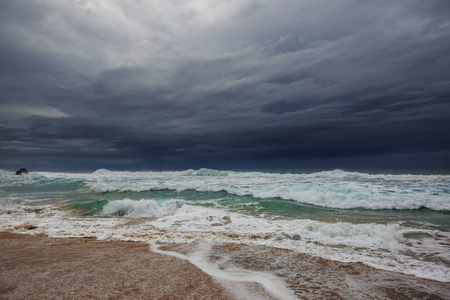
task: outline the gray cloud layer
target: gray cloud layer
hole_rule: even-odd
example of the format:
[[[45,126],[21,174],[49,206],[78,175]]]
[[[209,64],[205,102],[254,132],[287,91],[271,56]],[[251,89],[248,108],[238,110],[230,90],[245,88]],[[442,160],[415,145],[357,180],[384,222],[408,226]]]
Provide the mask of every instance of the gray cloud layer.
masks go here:
[[[84,168],[103,166],[120,168],[139,167],[284,167],[352,165],[448,166],[450,155],[450,23],[450,4],[447,0],[409,1],[301,1],[297,0],[195,1],[5,1],[0,2],[0,138],[1,167],[8,168],[24,163],[43,168]]]

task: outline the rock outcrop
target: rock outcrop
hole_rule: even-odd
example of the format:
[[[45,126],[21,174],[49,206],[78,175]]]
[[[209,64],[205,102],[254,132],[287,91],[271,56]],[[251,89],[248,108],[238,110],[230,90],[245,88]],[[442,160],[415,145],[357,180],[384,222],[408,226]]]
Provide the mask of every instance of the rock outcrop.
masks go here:
[[[20,175],[24,173],[26,174],[30,174],[29,173],[25,168],[20,168],[20,169],[16,171],[16,175]]]

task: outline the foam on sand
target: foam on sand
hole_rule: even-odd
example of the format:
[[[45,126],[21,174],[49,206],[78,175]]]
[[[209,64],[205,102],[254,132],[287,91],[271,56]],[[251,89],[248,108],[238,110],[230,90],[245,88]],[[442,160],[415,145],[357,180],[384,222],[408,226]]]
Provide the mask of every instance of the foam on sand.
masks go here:
[[[209,275],[220,281],[226,281],[250,283],[252,282],[261,284],[270,294],[278,299],[298,299],[295,295],[280,278],[270,273],[243,269],[235,267],[219,268],[219,265],[208,260],[208,256],[212,253],[210,244],[204,243],[197,245],[196,250],[187,254],[182,254],[177,252],[160,250],[155,244],[152,248],[153,252],[169,255],[186,260],[196,266],[204,272]],[[239,290],[239,296],[248,299],[255,298],[249,290],[245,289],[245,286],[241,286]]]
[[[45,235],[53,237],[93,237],[103,240],[139,241],[154,244],[194,243],[201,242],[212,244],[231,243],[266,246],[280,248],[342,262],[360,262],[380,269],[389,270],[450,283],[448,241],[450,237],[444,233],[432,230],[419,230],[395,223],[389,224],[356,224],[341,222],[333,223],[309,220],[289,220],[267,219],[230,212],[212,208],[184,205],[174,210],[164,210],[164,216],[130,223],[129,218],[105,217],[82,218],[70,215],[65,211],[57,210],[50,206],[30,207],[18,205],[1,205],[0,231],[18,232]],[[142,211],[132,212],[130,216],[141,215]],[[154,204],[142,206],[153,208]]]

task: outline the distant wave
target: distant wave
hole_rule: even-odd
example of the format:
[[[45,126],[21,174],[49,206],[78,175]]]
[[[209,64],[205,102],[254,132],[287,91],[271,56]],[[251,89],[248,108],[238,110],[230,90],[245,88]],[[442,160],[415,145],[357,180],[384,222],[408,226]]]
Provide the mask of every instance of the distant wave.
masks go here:
[[[314,179],[318,178],[342,180],[356,180],[377,181],[375,180],[384,181],[427,181],[450,182],[450,175],[422,175],[400,174],[397,175],[393,174],[373,174],[345,171],[338,169],[330,171],[323,171],[311,173],[280,173],[237,171],[224,171],[202,168],[198,170],[189,169],[189,170],[179,172],[181,176],[212,176],[245,177],[259,176],[266,177],[276,176],[283,177],[293,177],[301,179],[307,179],[309,178]]]
[[[317,206],[344,209],[360,208],[376,210],[381,209],[419,209],[423,207],[430,209],[443,211],[450,210],[450,203],[447,185],[450,175],[376,175],[338,170],[319,172],[308,174],[285,174],[271,173],[222,171],[206,169],[170,172],[119,172],[102,170],[94,171],[95,177],[86,178],[86,185],[95,192],[141,192],[155,190],[173,190],[179,192],[194,190],[198,192],[219,192],[224,191],[232,195],[243,196],[251,196],[255,198],[279,198]]]
[[[104,169],[100,169],[90,173],[32,172],[26,176],[17,176],[12,172],[0,171],[0,187],[44,186],[57,185],[63,190],[67,184],[84,186],[96,193],[123,192],[142,192],[156,190],[171,190],[179,192],[193,190],[200,193],[207,192],[225,192],[231,195],[242,196],[250,196],[258,199],[277,198],[323,207],[343,209],[361,208],[374,210],[385,209],[397,209],[401,210],[426,208],[438,211],[450,211],[450,175],[415,175],[371,174],[338,170],[309,173],[280,173],[224,171],[207,169],[176,171],[144,172],[112,171]]]

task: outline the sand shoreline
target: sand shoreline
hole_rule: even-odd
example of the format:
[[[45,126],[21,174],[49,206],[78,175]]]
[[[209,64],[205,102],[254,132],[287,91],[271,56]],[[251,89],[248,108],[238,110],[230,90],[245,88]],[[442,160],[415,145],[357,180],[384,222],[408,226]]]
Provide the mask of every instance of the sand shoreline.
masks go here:
[[[260,284],[219,280],[207,274],[186,260],[150,251],[148,244],[136,242],[114,241],[102,241],[84,238],[51,238],[43,236],[0,232],[0,299],[255,299],[275,299]],[[416,299],[450,299],[450,289],[447,284],[396,273],[375,269],[359,263],[340,263],[280,249],[242,245],[213,245],[214,257],[227,257],[227,263],[241,269],[274,274],[286,282],[287,286],[301,299]],[[176,251],[180,253],[192,251],[193,245],[179,245],[166,246],[165,250]]]
[[[0,243],[1,247],[0,258],[0,299],[7,299],[233,299],[224,288],[212,278],[188,262],[149,251],[148,245],[136,242],[100,241],[92,239],[72,238],[57,238],[0,232]]]

